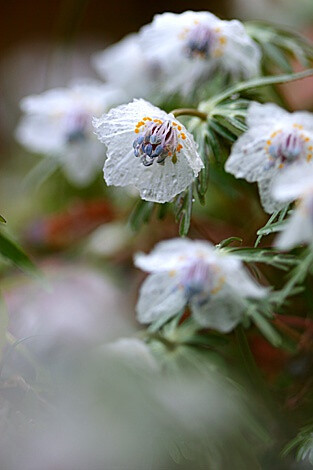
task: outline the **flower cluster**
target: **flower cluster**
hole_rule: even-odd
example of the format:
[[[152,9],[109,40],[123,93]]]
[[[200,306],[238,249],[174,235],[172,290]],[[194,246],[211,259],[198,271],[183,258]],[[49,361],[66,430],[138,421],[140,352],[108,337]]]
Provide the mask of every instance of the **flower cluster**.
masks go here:
[[[133,97],[151,98],[162,86],[162,92],[169,93],[180,92],[185,95],[193,91],[195,87],[206,82],[217,70],[221,70],[233,80],[250,77],[259,74],[260,68],[261,53],[258,45],[249,37],[242,23],[236,20],[230,21],[221,20],[209,12],[199,12],[187,11],[181,14],[166,13],[155,16],[152,23],[143,27],[137,35],[133,34],[94,56],[94,64],[101,77],[110,82],[117,83]],[[120,73],[121,68],[129,70],[124,74]]]

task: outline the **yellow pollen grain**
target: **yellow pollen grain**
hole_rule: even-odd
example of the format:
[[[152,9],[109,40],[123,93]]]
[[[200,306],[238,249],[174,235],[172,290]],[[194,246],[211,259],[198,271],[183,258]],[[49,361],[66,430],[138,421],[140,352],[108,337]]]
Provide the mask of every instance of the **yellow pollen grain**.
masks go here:
[[[281,163],[278,168],[280,169],[284,168],[284,164],[282,163]]]
[[[149,117],[145,117],[144,116],[143,121],[151,121],[153,120]]]
[[[140,127],[144,125],[145,123],[142,121],[141,121],[137,123],[136,127]]]
[[[171,270],[170,272],[169,270],[169,275],[170,277],[174,277],[176,274],[176,270]]]
[[[303,129],[303,126],[296,123],[292,125],[294,126],[293,127],[300,129]]]
[[[172,156],[172,152],[169,151],[168,154],[168,156]]]
[[[310,140],[309,136],[308,138],[307,136],[304,140],[306,141],[304,142],[309,142]]]
[[[173,126],[177,126],[178,124],[175,122],[172,123]]]
[[[140,131],[137,127],[135,130],[135,133],[139,133]]]
[[[226,45],[227,40],[228,39],[224,36],[221,36],[219,39],[220,44],[224,45],[225,43]]]
[[[215,32],[220,32],[221,30],[221,28],[220,27],[216,27],[215,30]]]
[[[184,141],[186,139],[186,135],[183,133],[181,133],[180,136]]]
[[[180,132],[182,129],[182,128],[179,124],[177,128]]]
[[[309,162],[312,158],[312,154],[308,154],[306,158],[307,161]]]
[[[271,140],[267,140],[267,142],[266,142],[268,146],[271,145],[272,141],[271,143]]]

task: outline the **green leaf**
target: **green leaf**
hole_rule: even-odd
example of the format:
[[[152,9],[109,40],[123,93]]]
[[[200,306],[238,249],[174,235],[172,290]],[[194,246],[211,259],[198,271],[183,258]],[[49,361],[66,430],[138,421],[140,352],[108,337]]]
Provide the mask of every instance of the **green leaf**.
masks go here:
[[[282,452],[282,456],[284,457],[291,453],[292,451],[296,450],[296,457],[297,461],[305,460],[309,462],[313,465],[313,425],[309,424],[301,429],[298,435],[289,443],[285,447]]]
[[[193,185],[190,185],[185,192],[180,195],[177,200],[178,204],[178,209],[176,215],[176,220],[179,220],[179,235],[183,237],[187,235],[190,227],[192,209],[193,201]]]
[[[205,195],[208,187],[209,181],[209,147],[207,143],[207,137],[208,135],[206,129],[197,136],[197,140],[199,147],[199,153],[204,165],[204,167],[200,172],[197,179],[195,184],[198,196],[201,204],[204,205],[205,203],[204,195]]]
[[[282,253],[271,248],[265,249],[252,248],[230,247],[224,247],[223,249],[229,253],[229,252],[234,255],[239,256],[242,261],[249,263],[262,263],[270,265],[279,269],[285,270],[289,270],[291,266],[295,266],[298,262],[298,260],[295,256],[287,254]]]
[[[252,320],[266,338],[273,346],[277,347],[281,346],[282,342],[282,338],[281,337],[275,329],[263,315],[258,312],[256,308],[253,308],[249,309],[248,314],[251,318]]]
[[[20,269],[25,272],[29,274],[35,275],[36,277],[39,275],[39,271],[30,259],[20,247],[3,233],[0,230],[0,254],[7,260],[15,265]]]
[[[242,238],[238,237],[229,237],[229,238],[222,240],[217,246],[216,244],[216,248],[220,249],[228,246],[232,243],[235,242],[239,242],[241,244],[243,240]]]
[[[237,140],[237,136],[226,127],[225,127],[215,119],[213,118],[212,117],[209,124],[213,131],[220,135],[223,138],[233,143]]]
[[[136,204],[131,214],[129,219],[129,223],[132,229],[132,230],[137,231],[140,229],[143,224],[148,222],[152,214],[154,207],[154,203],[143,200],[140,199]]]

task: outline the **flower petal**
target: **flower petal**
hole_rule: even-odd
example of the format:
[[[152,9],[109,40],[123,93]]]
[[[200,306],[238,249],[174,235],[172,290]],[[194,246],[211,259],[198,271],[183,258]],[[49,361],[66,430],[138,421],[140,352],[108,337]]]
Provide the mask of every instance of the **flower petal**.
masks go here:
[[[163,317],[168,319],[172,317],[183,309],[186,304],[186,300],[184,290],[179,287],[177,278],[166,273],[158,273],[156,274],[149,275],[142,285],[140,290],[138,303],[136,307],[137,317],[140,323],[149,323]]]
[[[304,243],[311,243],[313,239],[313,224],[312,217],[304,208],[301,202],[298,208],[297,207],[291,216],[287,221],[286,225],[281,233],[279,234],[274,243],[277,248],[284,251],[289,250],[296,246],[300,245]]]
[[[60,121],[55,119],[51,119],[49,116],[39,115],[27,115],[22,118],[16,130],[16,140],[23,145],[35,153],[52,154],[60,154],[64,149],[64,136],[62,127]]]
[[[277,123],[282,124],[281,121],[285,119],[288,120],[291,115],[286,111],[277,105],[273,103],[269,103],[263,104],[256,102],[252,102],[249,106],[247,116],[247,123],[248,127],[260,127],[267,126],[270,128],[277,125]]]
[[[238,178],[244,178],[250,182],[254,182],[263,178],[267,178],[269,174],[272,174],[272,169],[266,170],[267,157],[265,148],[267,137],[267,128],[263,127],[253,127],[241,135],[232,147],[230,155],[225,165],[225,170]]]
[[[201,326],[215,329],[224,333],[230,332],[242,319],[246,304],[244,298],[237,294],[237,292],[225,284],[224,286],[217,294],[211,295],[205,303],[193,301],[190,306],[193,315],[195,319]]]
[[[91,183],[97,174],[101,171],[105,158],[105,154],[104,149],[100,142],[95,139],[89,139],[88,141],[77,144],[68,145],[65,155],[62,158],[63,169],[66,174],[68,179],[78,186],[86,186]]]
[[[272,185],[272,193],[274,198],[279,201],[289,202],[298,198],[308,191],[313,187],[313,165],[311,164],[302,163],[298,165],[287,168],[284,171],[279,173],[275,178]]]
[[[163,241],[157,244],[150,254],[138,253],[135,255],[134,264],[141,269],[148,272],[163,272],[178,269],[185,265],[186,261],[198,256],[205,257],[211,261],[216,259],[214,246],[209,243],[210,242],[178,238]]]
[[[258,185],[261,203],[264,209],[267,213],[271,214],[276,211],[279,211],[286,207],[287,203],[286,201],[282,202],[276,200],[273,196],[273,178],[269,178],[267,179],[263,179],[258,182]],[[292,198],[288,201],[291,202]]]

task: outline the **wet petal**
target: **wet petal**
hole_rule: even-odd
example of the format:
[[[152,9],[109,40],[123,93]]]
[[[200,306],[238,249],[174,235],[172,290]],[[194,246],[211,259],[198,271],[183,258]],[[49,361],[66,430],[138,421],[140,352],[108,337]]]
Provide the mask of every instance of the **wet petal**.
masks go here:
[[[176,276],[171,277],[168,273],[158,273],[156,274],[149,275],[142,285],[140,290],[138,302],[136,308],[138,320],[142,323],[149,323],[163,317],[168,319],[180,312],[182,308],[186,305],[186,300],[184,290],[178,286],[178,280]]]

